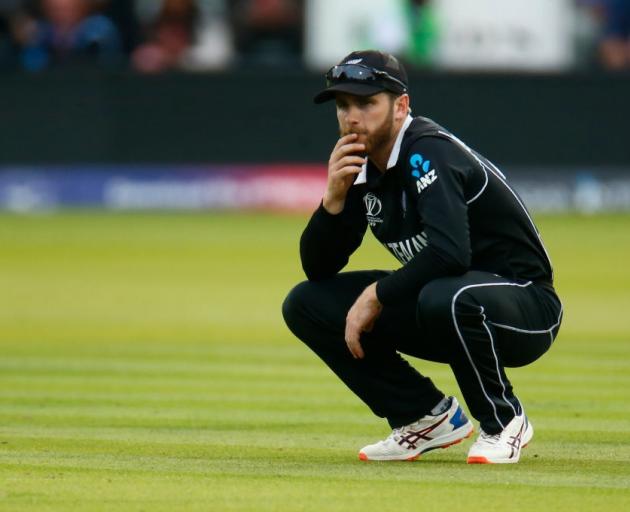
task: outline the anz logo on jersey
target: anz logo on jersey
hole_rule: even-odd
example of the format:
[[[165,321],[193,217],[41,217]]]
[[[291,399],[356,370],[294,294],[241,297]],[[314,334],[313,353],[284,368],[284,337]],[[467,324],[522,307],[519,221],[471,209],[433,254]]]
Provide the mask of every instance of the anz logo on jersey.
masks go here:
[[[410,157],[409,162],[413,169],[411,173],[416,179],[417,190],[419,194],[431,184],[437,180],[437,175],[435,169],[431,169],[431,164],[430,160],[424,160],[420,154],[416,153]]]

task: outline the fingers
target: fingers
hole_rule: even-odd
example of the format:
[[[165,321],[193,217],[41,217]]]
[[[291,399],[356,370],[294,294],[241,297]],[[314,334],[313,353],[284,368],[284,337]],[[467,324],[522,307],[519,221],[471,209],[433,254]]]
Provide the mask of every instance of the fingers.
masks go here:
[[[365,150],[365,144],[361,143],[350,143],[343,145],[334,152],[341,157],[350,154],[355,154]]]
[[[333,149],[333,153],[343,146],[343,145],[350,144],[358,138],[358,134],[354,133],[351,133],[346,135],[339,138]]]
[[[329,168],[329,173],[332,178],[342,178],[350,174],[357,174],[362,171],[362,167],[366,160],[365,158],[354,154],[349,154],[342,157],[335,161],[331,160]]]
[[[339,166],[357,165],[360,166],[365,163],[365,158],[357,155],[348,155],[336,161]]]
[[[342,137],[338,140],[330,156],[328,167],[328,179],[327,188],[323,200],[324,207],[332,214],[339,213],[343,208],[347,192],[354,182],[354,176],[358,175],[362,170],[362,166],[366,163],[366,159],[358,154],[365,150],[365,145],[355,142],[359,135],[353,133]]]
[[[349,349],[355,360],[356,359],[363,359],[364,357],[364,353],[361,345],[359,341],[351,343],[347,343]]]
[[[362,359],[365,355],[360,342],[360,337],[363,332],[371,332],[374,327],[375,323],[381,312],[382,306],[378,301],[376,295],[376,283],[373,283],[364,290],[349,310],[346,316],[345,331],[345,340],[349,350],[355,359]]]
[[[361,143],[356,142],[358,135],[354,133],[341,137],[337,142],[331,153],[329,164],[334,164],[346,156],[353,154],[355,155],[365,150],[365,145]]]
[[[350,175],[354,175],[358,174],[362,171],[361,167],[352,166],[348,166],[336,171],[335,172],[335,177],[338,178],[344,178]]]
[[[365,355],[359,340],[359,336],[358,333],[348,333],[347,331],[346,338],[346,343],[350,352],[355,359],[363,359]]]
[[[330,158],[329,163],[333,165],[337,163],[343,159],[350,156],[365,162],[365,158],[358,154],[365,150],[365,145],[357,143],[355,144],[351,144],[345,145],[339,148],[332,152]]]
[[[362,359],[365,355],[361,345],[360,340],[361,329],[359,325],[349,318],[348,317],[346,321],[345,332],[345,340],[349,350],[355,359]]]

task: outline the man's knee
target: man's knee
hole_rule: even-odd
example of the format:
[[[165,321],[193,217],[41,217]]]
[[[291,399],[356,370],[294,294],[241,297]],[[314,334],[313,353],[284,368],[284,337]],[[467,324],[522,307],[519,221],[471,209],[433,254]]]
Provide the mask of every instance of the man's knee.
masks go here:
[[[309,290],[312,285],[312,283],[308,281],[303,281],[297,285],[289,292],[282,305],[282,313],[286,324],[292,332],[295,332],[303,322],[304,316],[308,302]]]
[[[452,329],[453,323],[453,310],[458,288],[451,278],[444,278],[434,280],[424,286],[418,298],[416,313],[417,322],[420,328],[426,329],[443,331],[445,329]]]

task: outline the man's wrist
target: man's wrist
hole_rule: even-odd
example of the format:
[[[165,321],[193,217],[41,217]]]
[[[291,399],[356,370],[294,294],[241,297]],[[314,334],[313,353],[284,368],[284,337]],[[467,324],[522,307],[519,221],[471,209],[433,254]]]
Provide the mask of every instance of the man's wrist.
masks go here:
[[[382,304],[379,299],[376,290],[377,282],[374,282],[365,289],[364,293],[366,294],[366,298],[370,304],[379,309],[382,309]]]
[[[342,212],[344,208],[345,204],[345,200],[335,200],[329,199],[325,194],[323,199],[322,204],[325,210],[332,215],[336,215]]]

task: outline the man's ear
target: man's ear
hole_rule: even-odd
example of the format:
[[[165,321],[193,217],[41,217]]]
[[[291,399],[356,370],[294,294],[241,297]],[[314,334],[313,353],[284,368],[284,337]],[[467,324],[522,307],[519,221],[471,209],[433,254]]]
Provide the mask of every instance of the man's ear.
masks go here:
[[[395,109],[396,118],[401,119],[406,118],[409,112],[409,99],[410,101],[409,95],[404,94],[396,98]]]

